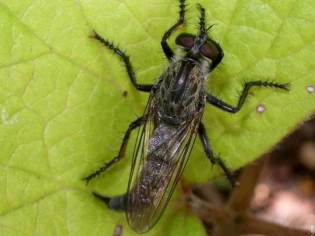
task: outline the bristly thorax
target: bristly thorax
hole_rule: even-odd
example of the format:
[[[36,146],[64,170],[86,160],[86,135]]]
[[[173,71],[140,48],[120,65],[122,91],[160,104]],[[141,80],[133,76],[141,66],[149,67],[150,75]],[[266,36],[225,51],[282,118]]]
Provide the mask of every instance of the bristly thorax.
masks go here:
[[[189,60],[179,60],[173,62],[161,76],[162,82],[159,91],[157,95],[157,100],[158,106],[162,115],[170,116],[180,120],[194,113],[198,110],[199,104],[201,102],[204,100],[204,77],[201,65],[197,62]]]

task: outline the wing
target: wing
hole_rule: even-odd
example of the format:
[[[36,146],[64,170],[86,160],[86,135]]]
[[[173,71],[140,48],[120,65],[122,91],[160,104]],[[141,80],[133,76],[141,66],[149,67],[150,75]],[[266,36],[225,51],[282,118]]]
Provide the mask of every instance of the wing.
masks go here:
[[[180,178],[186,164],[195,140],[198,129],[199,123],[202,117],[203,109],[190,118],[185,122],[179,125],[171,125],[164,122],[155,116],[155,98],[151,96],[145,111],[146,122],[139,131],[133,156],[132,165],[128,187],[127,198],[127,206],[126,213],[128,222],[131,228],[139,233],[144,233],[153,227],[158,221],[165,209]]]

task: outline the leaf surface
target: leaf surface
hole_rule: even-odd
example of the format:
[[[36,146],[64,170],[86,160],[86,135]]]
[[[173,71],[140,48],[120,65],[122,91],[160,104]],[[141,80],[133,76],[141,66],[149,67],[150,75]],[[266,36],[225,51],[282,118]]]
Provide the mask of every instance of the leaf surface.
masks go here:
[[[136,91],[130,83],[121,60],[109,50],[90,38],[93,29],[103,36],[111,40],[130,55],[139,83],[154,83],[167,64],[160,46],[162,34],[178,19],[178,2],[168,0],[138,2],[134,0],[122,1],[82,1],[0,0],[0,78],[0,143],[1,147],[0,170],[0,232],[4,235],[112,235],[117,224],[123,225],[123,235],[135,235],[128,226],[123,214],[111,211],[90,193],[94,191],[110,196],[124,193],[128,180],[134,134],[124,160],[87,186],[81,179],[97,169],[116,155],[128,124],[142,114],[148,95]],[[215,25],[211,30],[211,36],[220,43],[225,53],[223,63],[210,76],[207,89],[227,102],[236,105],[242,82],[252,80],[273,80],[279,83],[292,83],[289,92],[264,88],[252,90],[242,110],[236,115],[229,114],[209,105],[203,118],[214,152],[222,157],[229,168],[236,169],[253,160],[268,150],[314,112],[315,62],[315,20],[315,1],[290,1],[203,0],[196,2],[188,1],[187,23],[168,41],[175,50],[174,39],[179,32],[195,33],[199,15],[195,4],[199,3],[206,8],[207,22]],[[160,222],[146,235],[206,235],[202,226],[182,201],[178,190]],[[221,174],[220,168],[210,166],[198,139],[182,179],[188,182],[205,182]],[[258,107],[265,107],[265,112],[258,112]],[[125,90],[128,97],[122,96]]]

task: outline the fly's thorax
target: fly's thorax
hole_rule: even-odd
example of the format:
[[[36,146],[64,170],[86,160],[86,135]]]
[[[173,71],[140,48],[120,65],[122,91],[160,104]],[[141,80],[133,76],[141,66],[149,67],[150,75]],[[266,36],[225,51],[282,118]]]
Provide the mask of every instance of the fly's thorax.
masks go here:
[[[201,63],[190,59],[173,61],[172,63],[162,75],[160,79],[162,80],[157,96],[157,103],[159,108],[159,112],[162,116],[171,117],[175,119],[182,117],[183,119],[188,116],[192,115],[194,113],[199,109],[200,105],[204,100],[205,92],[205,78],[206,74]]]

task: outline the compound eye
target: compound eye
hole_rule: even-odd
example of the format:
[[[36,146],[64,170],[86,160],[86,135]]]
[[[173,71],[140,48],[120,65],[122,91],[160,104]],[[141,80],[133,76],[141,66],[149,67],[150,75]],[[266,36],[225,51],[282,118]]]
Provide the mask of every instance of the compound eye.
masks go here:
[[[202,55],[212,60],[216,59],[219,53],[218,49],[211,41],[207,41],[200,47],[199,51]]]
[[[183,33],[179,35],[178,35],[175,41],[176,44],[185,48],[188,49],[192,48],[194,44],[195,36],[187,33]]]

